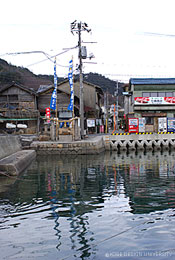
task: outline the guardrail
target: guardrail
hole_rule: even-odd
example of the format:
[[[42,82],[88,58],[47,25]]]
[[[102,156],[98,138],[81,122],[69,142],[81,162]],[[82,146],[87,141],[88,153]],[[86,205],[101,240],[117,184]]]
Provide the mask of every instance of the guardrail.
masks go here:
[[[140,135],[157,134],[175,134],[175,132],[145,132],[141,133],[111,133],[111,135],[133,135],[131,134]]]

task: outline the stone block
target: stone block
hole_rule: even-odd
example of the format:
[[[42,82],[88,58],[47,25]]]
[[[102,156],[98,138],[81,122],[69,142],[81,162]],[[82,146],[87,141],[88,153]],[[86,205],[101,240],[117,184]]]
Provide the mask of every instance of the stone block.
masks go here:
[[[47,135],[40,135],[39,137],[39,141],[49,141],[50,139],[51,138]]]
[[[59,141],[62,142],[72,142],[73,140],[72,135],[59,135]]]
[[[0,160],[0,171],[4,172],[9,175],[14,176],[20,174],[25,168],[29,166],[29,165],[36,156],[36,152],[33,150],[21,150],[23,151],[19,151]]]

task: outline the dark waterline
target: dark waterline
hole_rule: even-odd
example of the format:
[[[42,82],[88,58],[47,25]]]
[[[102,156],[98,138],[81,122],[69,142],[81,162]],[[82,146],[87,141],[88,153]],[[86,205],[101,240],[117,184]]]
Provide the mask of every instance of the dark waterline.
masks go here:
[[[103,153],[99,155],[75,156],[39,156],[23,174],[17,178],[0,178],[0,228],[1,254],[0,259],[32,259],[36,260],[61,259],[159,259],[175,259],[174,241],[175,237],[175,152],[150,152],[148,153],[131,153],[127,154]]]

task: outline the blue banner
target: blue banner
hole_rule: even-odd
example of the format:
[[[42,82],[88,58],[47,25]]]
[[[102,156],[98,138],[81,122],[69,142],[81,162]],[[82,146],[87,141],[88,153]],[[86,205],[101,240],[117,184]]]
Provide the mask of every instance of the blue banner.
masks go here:
[[[70,88],[71,91],[70,96],[70,103],[68,107],[69,112],[70,111],[73,111],[74,100],[74,96],[73,81],[73,62],[71,59],[69,62],[69,71],[68,76]]]
[[[51,97],[50,106],[51,109],[56,110],[57,95],[57,81],[56,66],[56,60],[55,58],[54,65],[54,89]]]

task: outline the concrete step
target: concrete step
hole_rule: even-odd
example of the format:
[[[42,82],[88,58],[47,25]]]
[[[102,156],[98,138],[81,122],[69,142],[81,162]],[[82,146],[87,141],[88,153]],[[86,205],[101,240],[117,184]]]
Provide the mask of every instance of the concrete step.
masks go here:
[[[36,156],[36,152],[33,150],[21,150],[6,157],[0,160],[0,172],[4,172],[6,174],[11,176],[15,176],[19,174],[29,166],[29,165]]]

